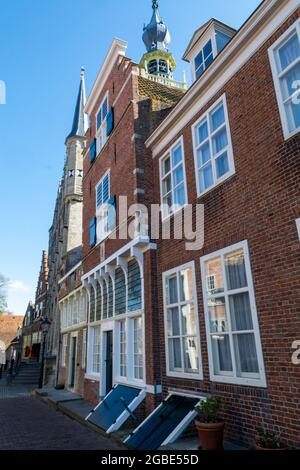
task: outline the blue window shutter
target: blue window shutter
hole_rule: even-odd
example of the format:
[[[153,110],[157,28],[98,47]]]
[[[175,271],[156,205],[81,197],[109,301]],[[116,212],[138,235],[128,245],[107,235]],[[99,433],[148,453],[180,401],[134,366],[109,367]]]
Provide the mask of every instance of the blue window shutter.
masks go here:
[[[90,145],[90,161],[93,162],[95,160],[96,156],[96,139],[94,139]]]
[[[107,202],[108,207],[107,214],[107,226],[108,232],[112,231],[115,228],[116,224],[116,196],[112,196]]]
[[[96,229],[97,221],[95,217],[93,217],[90,221],[90,247],[94,247],[96,243]]]
[[[113,107],[111,107],[107,115],[107,136],[109,136],[112,132],[114,128],[114,111]]]

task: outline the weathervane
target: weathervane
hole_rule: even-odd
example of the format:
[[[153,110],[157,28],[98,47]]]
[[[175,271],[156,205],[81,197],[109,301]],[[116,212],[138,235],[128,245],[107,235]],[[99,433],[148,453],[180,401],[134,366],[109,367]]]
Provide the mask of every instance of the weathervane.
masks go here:
[[[158,0],[152,0],[152,8],[154,9],[158,9]]]

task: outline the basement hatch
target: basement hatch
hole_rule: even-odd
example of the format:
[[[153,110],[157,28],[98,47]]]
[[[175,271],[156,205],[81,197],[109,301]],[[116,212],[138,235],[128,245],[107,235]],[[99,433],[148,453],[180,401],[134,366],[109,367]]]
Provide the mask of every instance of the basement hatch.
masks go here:
[[[194,408],[201,398],[189,397],[171,394],[140,424],[132,434],[125,439],[124,443],[131,448],[141,450],[155,450],[162,446],[176,441],[197,415]]]
[[[116,432],[130,416],[134,416],[133,412],[144,399],[146,395],[145,390],[118,384],[113,387],[113,388],[105,397],[89,414],[85,419],[108,433]]]

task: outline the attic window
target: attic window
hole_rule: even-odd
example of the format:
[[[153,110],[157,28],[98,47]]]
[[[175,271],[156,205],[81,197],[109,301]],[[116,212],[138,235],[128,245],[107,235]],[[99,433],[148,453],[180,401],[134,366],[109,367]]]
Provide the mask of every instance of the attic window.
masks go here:
[[[203,73],[206,68],[212,63],[214,58],[213,55],[212,42],[213,41],[209,40],[204,47],[198,54],[195,59],[195,72],[196,78],[200,77]]]

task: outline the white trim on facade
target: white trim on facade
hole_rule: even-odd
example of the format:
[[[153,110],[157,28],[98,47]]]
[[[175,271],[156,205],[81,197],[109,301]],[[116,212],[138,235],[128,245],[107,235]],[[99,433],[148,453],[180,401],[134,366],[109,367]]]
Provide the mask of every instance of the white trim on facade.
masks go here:
[[[299,219],[295,219],[297,220],[295,221],[298,234],[299,241],[300,243],[300,218],[297,218]]]
[[[249,253],[248,245],[248,241],[243,241],[234,245],[226,247],[213,253],[207,255],[200,258],[202,283],[206,329],[207,344],[209,361],[210,379],[213,382],[244,385],[258,387],[267,387],[263,356],[256,305]],[[214,360],[211,342],[211,338],[210,321],[208,307],[208,300],[206,286],[206,274],[205,265],[207,261],[215,259],[219,257],[223,258],[223,256],[241,248],[243,249],[247,281],[247,289],[240,289],[237,291],[247,291],[249,296],[253,326],[252,332],[254,333],[259,372],[259,377],[242,377],[237,375],[235,361],[235,355],[232,354],[233,375],[224,374],[222,375],[215,374],[214,367]],[[231,322],[230,315],[230,310],[226,303],[226,309],[229,326],[229,331],[232,331],[230,326]],[[225,283],[225,273],[223,270],[223,278]],[[224,290],[223,297],[227,296]],[[231,352],[234,349],[231,343]],[[234,289],[233,293],[238,292]]]
[[[101,92],[108,78],[111,71],[115,64],[116,59],[120,56],[125,56],[126,51],[128,44],[127,42],[116,38],[112,40],[112,44],[107,54],[103,64],[94,83],[91,91],[88,97],[84,110],[85,113],[88,114],[92,111]]]

